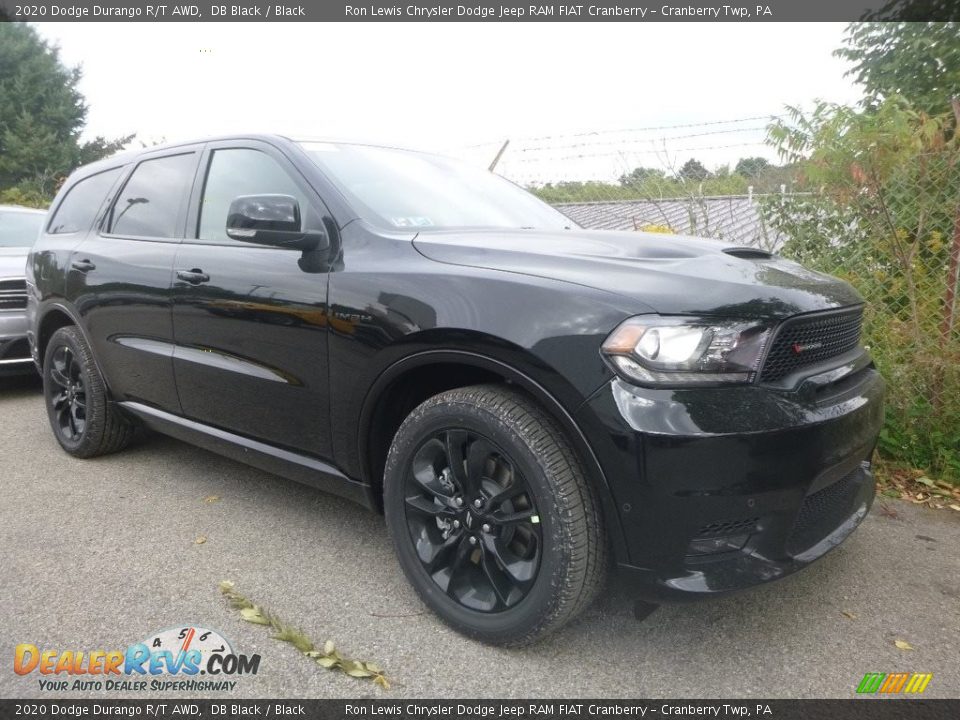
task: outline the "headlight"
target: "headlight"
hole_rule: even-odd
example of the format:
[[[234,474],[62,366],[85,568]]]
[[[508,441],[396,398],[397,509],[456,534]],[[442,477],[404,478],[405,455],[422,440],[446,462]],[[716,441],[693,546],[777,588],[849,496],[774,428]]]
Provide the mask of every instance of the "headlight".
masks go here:
[[[754,379],[770,334],[770,328],[753,322],[677,317],[640,316],[624,321],[603,343],[602,350],[606,358],[625,379],[642,385],[659,386],[679,386],[696,384],[747,383]]]

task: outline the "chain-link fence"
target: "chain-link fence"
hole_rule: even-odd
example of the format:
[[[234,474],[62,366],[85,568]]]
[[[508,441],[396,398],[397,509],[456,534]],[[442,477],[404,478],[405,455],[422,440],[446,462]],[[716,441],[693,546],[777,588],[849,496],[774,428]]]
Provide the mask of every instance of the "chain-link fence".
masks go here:
[[[669,158],[720,147],[702,144],[688,151],[664,143],[656,166],[639,164],[646,154],[579,136],[553,138],[549,145],[520,144],[505,151],[496,171],[534,191],[584,227],[699,235],[776,252],[810,267],[851,281],[866,300],[864,340],[888,382],[887,420],[879,445],[887,456],[954,481],[960,480],[960,311],[956,297],[960,259],[960,159],[956,148],[917,155],[915,161],[885,170],[882,183],[853,167],[846,187],[798,192],[796,168],[782,168],[763,160],[757,128],[740,124],[701,129],[704,136],[749,132],[743,149],[758,156],[709,173],[699,160],[672,165]]]
[[[888,382],[887,422],[880,439],[881,448],[888,455],[954,480],[960,479],[960,322],[957,317],[958,267],[960,263],[960,163],[947,152],[919,156],[916,163],[898,169],[880,188],[868,188],[869,182],[857,183],[854,172],[845,198],[818,195],[766,198],[759,204],[766,221],[784,240],[780,253],[812,268],[843,277],[855,286],[867,301],[863,338]]]

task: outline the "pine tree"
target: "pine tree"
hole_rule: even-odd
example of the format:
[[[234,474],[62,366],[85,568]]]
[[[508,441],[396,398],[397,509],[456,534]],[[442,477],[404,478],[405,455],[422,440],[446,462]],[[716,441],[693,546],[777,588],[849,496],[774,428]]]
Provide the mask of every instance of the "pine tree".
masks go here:
[[[68,68],[60,60],[58,49],[41,39],[33,28],[23,23],[0,22],[0,188],[51,197],[64,177],[77,166],[114,153],[131,140],[132,136],[111,140],[99,137],[87,142],[80,142],[80,134],[85,125],[88,108],[77,86],[81,76],[80,68]]]

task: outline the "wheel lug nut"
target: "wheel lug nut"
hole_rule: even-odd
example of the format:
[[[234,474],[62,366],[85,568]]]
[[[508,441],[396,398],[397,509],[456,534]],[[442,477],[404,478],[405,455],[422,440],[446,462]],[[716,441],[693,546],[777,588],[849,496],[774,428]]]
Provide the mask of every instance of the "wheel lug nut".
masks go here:
[[[453,527],[456,528],[460,528],[461,524],[459,520],[454,520],[453,523]]]
[[[458,507],[463,505],[464,501],[461,497],[457,497],[453,500]]]
[[[475,499],[473,504],[475,508],[480,508],[482,505],[482,500],[478,498],[479,499]]]
[[[488,533],[491,531],[491,526],[485,522],[482,526],[482,528],[483,532]]]
[[[476,545],[477,543],[477,538],[474,536],[470,536],[469,539],[469,543],[472,545]]]

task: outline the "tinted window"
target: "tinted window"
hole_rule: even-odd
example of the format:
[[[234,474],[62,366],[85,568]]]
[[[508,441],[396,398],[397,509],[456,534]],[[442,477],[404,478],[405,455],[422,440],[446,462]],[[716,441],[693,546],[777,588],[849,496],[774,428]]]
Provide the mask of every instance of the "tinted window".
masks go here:
[[[144,161],[138,165],[118,197],[111,212],[110,232],[117,235],[166,238],[177,236],[181,208],[193,178],[195,154],[191,153]]]
[[[121,167],[91,176],[80,181],[71,188],[55,212],[48,229],[48,233],[71,233],[89,230],[107,194],[121,171]]]
[[[32,245],[38,234],[45,218],[45,214],[0,209],[0,247],[28,247]]]
[[[298,199],[301,206],[301,213],[305,211],[307,202],[296,184],[276,160],[263,152],[249,149],[225,149],[215,151],[212,156],[205,184],[201,207],[198,235],[199,239],[224,241],[228,239],[225,228],[230,204],[236,197],[246,195],[279,194],[290,195]]]

